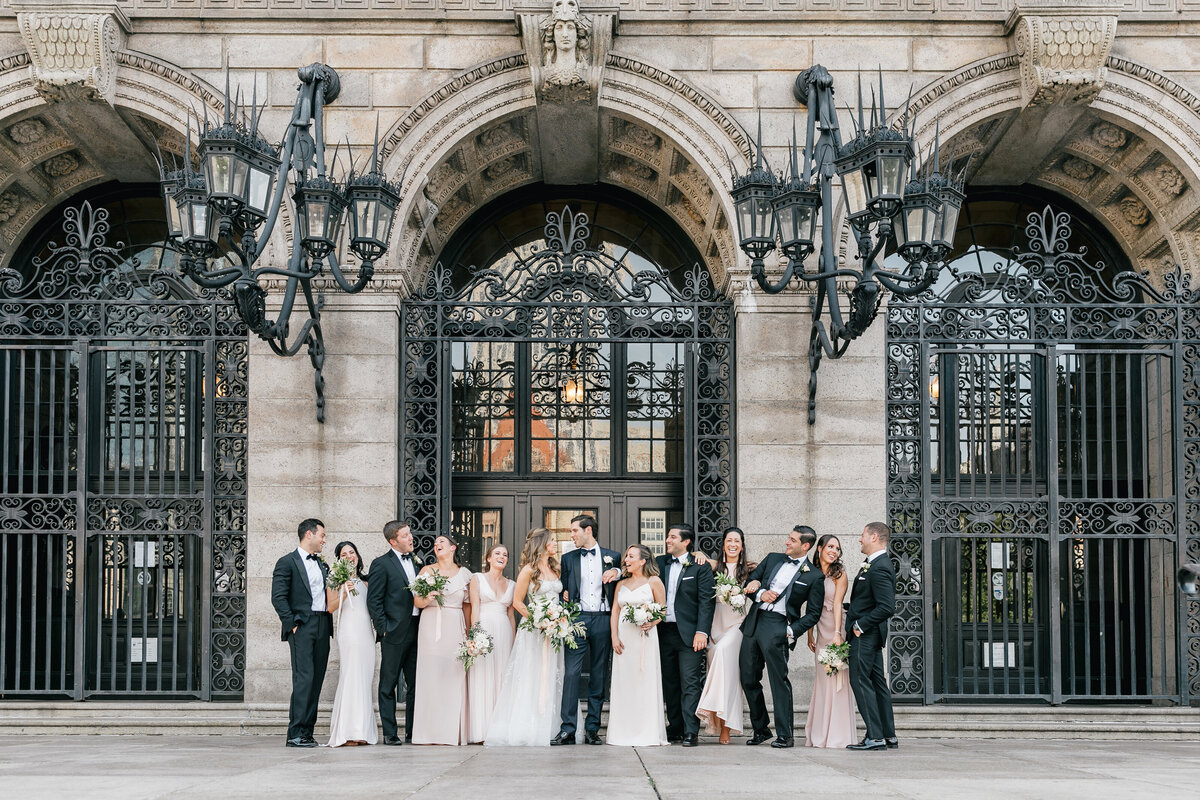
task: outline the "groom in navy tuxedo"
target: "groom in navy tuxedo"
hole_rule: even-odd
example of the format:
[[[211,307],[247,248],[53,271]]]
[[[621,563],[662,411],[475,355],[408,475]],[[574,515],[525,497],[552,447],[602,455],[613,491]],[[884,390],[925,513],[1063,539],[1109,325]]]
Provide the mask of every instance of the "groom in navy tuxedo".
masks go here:
[[[579,702],[579,684],[585,660],[589,667],[588,710],[585,722],[585,743],[598,745],[603,743],[599,735],[600,718],[608,667],[612,650],[610,620],[615,582],[620,574],[620,553],[597,546],[596,537],[597,521],[589,515],[578,515],[571,520],[571,537],[576,549],[565,554],[560,561],[565,600],[580,604],[580,620],[586,628],[586,640],[579,643],[578,649],[565,649],[564,673],[560,732],[551,740],[550,745],[575,745]]]

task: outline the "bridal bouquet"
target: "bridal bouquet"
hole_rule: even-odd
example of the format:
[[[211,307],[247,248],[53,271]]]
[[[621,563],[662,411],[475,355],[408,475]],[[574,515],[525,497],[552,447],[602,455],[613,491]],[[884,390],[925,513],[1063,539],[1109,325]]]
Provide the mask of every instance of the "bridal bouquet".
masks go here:
[[[456,658],[463,663],[465,671],[469,671],[477,659],[486,656],[492,652],[494,644],[492,636],[485,631],[480,625],[476,624],[467,631],[466,638],[457,648]]]
[[[725,572],[717,572],[715,586],[715,596],[717,601],[729,607],[739,614],[745,615],[750,604],[742,586]]]
[[[666,620],[666,607],[662,604],[654,602],[631,604],[624,606],[622,613],[622,621],[641,626],[647,623]],[[642,629],[642,635],[647,637],[650,631]]]
[[[846,642],[839,644],[831,644],[824,647],[818,654],[818,662],[824,666],[827,675],[834,676],[839,674],[848,664],[850,644]]]
[[[326,583],[328,587],[336,591],[340,590],[342,586],[349,584],[349,592],[356,597],[359,593],[352,582],[357,576],[356,567],[347,560],[339,558],[335,560],[328,572]]]
[[[442,575],[436,568],[427,573],[418,575],[410,586],[411,593],[422,598],[428,598],[434,591],[439,592],[435,599],[439,606],[443,606],[443,598],[441,593],[448,584],[449,579]]]
[[[577,649],[578,645],[575,637],[586,636],[586,627],[578,620],[579,608],[578,604],[563,601],[557,597],[549,595],[534,595],[527,603],[528,614],[519,625],[521,629],[540,634],[548,641],[555,651],[560,651],[564,644],[570,649]]]

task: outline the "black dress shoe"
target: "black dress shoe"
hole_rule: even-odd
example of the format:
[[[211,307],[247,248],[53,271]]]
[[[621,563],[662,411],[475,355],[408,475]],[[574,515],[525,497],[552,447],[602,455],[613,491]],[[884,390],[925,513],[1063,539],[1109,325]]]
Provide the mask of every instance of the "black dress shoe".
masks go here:
[[[604,743],[597,731],[585,731],[584,743],[588,745],[601,745]]]
[[[683,747],[694,747],[698,746],[698,734],[686,734],[682,739],[681,743]]]
[[[860,743],[848,745],[846,749],[857,751],[883,751],[887,749],[887,745],[883,739],[863,739]]]
[[[304,743],[308,746],[319,746],[314,737],[310,735],[305,735],[307,736],[302,737]]]
[[[894,737],[890,738],[885,738],[886,747],[889,749],[898,749],[898,739]]]
[[[318,745],[314,740],[301,737],[296,737],[287,740],[285,746],[290,747],[297,747],[306,748],[317,747]]]
[[[576,744],[576,740],[573,734],[560,733],[550,741],[550,745],[553,746],[572,745]]]
[[[403,743],[402,739],[397,735],[392,735],[384,738],[383,744],[390,746],[401,746]]]
[[[771,743],[771,747],[779,749],[788,748],[792,748],[794,745],[794,738],[777,738]]]
[[[757,746],[771,739],[771,736],[770,732],[757,732],[745,743],[750,746]]]
[[[669,744],[679,744],[683,742],[685,737],[681,735],[668,735],[667,740]]]

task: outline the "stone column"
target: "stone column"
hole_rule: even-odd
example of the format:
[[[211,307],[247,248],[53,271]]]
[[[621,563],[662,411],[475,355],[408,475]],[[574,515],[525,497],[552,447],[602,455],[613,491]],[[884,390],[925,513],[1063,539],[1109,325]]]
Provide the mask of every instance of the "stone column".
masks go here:
[[[271,574],[276,560],[297,546],[296,525],[307,516],[324,520],[327,530],[326,559],[331,560],[335,544],[351,539],[368,562],[383,551],[382,526],[396,515],[398,351],[398,297],[381,294],[346,295],[329,293],[322,319],[327,354],[325,368],[326,423],[316,423],[313,370],[304,355],[288,359],[274,355],[261,341],[252,341],[250,358],[248,531],[247,540],[247,635],[246,702],[286,703],[291,689],[288,645],[279,639],[280,623],[270,603]],[[336,644],[323,694],[330,701],[336,686]]]

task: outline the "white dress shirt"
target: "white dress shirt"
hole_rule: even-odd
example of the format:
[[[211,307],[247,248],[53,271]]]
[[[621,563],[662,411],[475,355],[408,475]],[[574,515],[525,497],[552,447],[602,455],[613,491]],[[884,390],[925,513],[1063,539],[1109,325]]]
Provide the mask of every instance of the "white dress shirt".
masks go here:
[[[776,573],[768,589],[775,592],[779,595],[773,603],[762,602],[761,606],[762,610],[775,612],[786,616],[786,607],[788,590],[806,559],[802,558],[793,564],[785,561]]]
[[[668,560],[667,573],[667,593],[666,600],[667,612],[665,621],[674,623],[676,622],[675,611],[675,601],[684,563],[672,560]],[[675,559],[672,555],[669,559]],[[681,559],[687,559],[684,555]]]
[[[598,545],[594,545],[589,549],[580,549],[580,584],[579,589],[581,610],[587,612],[600,612],[608,610],[603,590],[603,568],[601,551]]]
[[[297,552],[303,562],[312,598],[311,610],[315,612],[326,612],[325,580],[319,561],[309,559],[306,551],[298,547]]]
[[[393,549],[407,577],[410,586],[415,579],[416,575],[415,567],[411,558],[412,554],[406,554],[410,556],[407,560],[399,551]],[[415,617],[420,615],[420,609],[414,605],[412,615]]]

